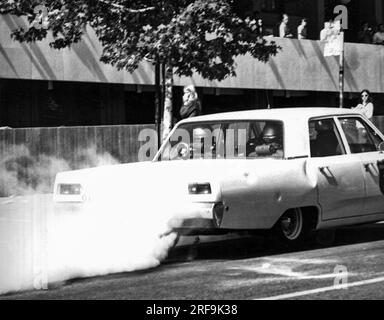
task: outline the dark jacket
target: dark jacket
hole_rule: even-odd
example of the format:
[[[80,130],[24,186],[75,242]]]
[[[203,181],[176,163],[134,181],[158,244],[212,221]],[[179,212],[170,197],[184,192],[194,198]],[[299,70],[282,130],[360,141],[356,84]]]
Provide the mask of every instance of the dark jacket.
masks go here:
[[[181,119],[185,119],[198,116],[201,115],[201,105],[199,100],[198,99],[196,100],[190,101],[185,104],[181,107],[180,112]]]

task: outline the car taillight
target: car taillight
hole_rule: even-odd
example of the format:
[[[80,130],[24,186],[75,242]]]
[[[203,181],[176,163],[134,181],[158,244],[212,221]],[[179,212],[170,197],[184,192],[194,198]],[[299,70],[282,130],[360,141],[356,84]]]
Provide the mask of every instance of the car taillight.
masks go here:
[[[222,203],[218,203],[214,205],[213,212],[214,222],[216,227],[220,227],[221,224],[223,219],[225,208],[224,204]]]
[[[211,187],[210,183],[192,183],[194,184],[189,184],[188,191],[189,189],[189,194],[196,195],[212,194],[211,193]]]
[[[58,193],[61,195],[81,195],[82,188],[80,184],[60,184],[58,187]]]

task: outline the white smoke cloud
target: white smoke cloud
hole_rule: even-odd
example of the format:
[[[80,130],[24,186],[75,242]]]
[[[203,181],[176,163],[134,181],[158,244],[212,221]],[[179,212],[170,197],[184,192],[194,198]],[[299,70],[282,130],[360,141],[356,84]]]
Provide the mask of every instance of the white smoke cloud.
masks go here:
[[[8,153],[2,154],[0,161],[0,197],[15,195],[29,195],[37,193],[51,193],[55,177],[58,172],[91,167],[96,167],[117,164],[120,162],[108,153],[99,153],[94,145],[77,153],[75,160],[66,160],[53,156],[43,154],[36,156],[31,154],[29,148],[24,145],[17,145],[10,148]]]
[[[0,160],[0,196],[6,196],[26,194],[32,194],[36,192],[50,192],[53,179],[57,172],[71,169],[66,161],[44,155],[37,157],[32,156],[29,149],[22,145],[18,145],[11,148],[9,153],[3,154]]]
[[[62,281],[73,278],[98,276],[113,273],[127,272],[157,267],[166,257],[176,238],[175,233],[161,239],[159,235],[166,230],[166,223],[161,223],[149,219],[147,210],[140,210],[125,211],[126,205],[112,204],[108,205],[99,201],[86,207],[79,211],[65,212],[56,211],[49,227],[48,260],[48,277],[50,282]]]
[[[34,157],[26,146],[15,146],[12,153],[3,157],[0,161],[1,192],[9,198],[0,198],[0,294],[22,290],[39,289],[42,284],[60,282],[74,278],[95,276],[153,268],[159,265],[166,257],[170,248],[174,245],[176,234],[172,233],[165,237],[158,236],[169,231],[168,223],[173,210],[169,206],[160,208],[158,204],[163,196],[150,194],[150,199],[147,193],[129,200],[123,187],[116,193],[117,188],[111,188],[98,183],[105,193],[103,197],[97,198],[83,206],[54,204],[52,200],[52,195],[42,196],[41,193],[52,192],[52,185],[56,173],[67,170],[118,164],[117,160],[107,153],[99,154],[94,146],[77,154],[76,163],[45,155]]]
[[[167,225],[169,212],[160,210],[154,203],[148,204],[148,199],[137,199],[133,202],[124,197],[111,190],[110,194],[106,187],[106,192],[102,198],[91,201],[84,205],[74,206],[70,210],[68,204],[58,204],[49,225],[48,278],[53,282],[79,277],[88,277],[139,270],[157,267],[166,257],[176,238],[176,233],[165,237],[159,237],[168,231]],[[142,200],[147,200],[143,204]]]

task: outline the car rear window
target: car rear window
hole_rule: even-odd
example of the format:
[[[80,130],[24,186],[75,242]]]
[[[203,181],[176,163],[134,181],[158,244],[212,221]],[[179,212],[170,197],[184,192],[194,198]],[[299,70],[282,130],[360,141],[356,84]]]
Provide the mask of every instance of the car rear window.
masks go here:
[[[263,159],[267,158],[276,159],[284,159],[284,133],[282,121],[265,121],[234,121],[203,123],[190,123],[180,125],[174,132],[163,148],[158,161],[186,160],[199,159]]]

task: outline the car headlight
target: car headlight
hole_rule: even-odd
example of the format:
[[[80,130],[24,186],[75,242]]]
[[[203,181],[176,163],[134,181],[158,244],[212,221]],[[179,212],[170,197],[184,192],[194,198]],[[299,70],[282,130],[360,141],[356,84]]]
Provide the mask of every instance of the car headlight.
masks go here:
[[[59,184],[58,187],[58,194],[61,195],[81,195],[82,192],[82,188],[80,184]]]
[[[210,183],[191,183],[193,184],[189,184],[188,188],[189,192],[189,194],[196,195],[204,195],[211,194],[211,187]]]

